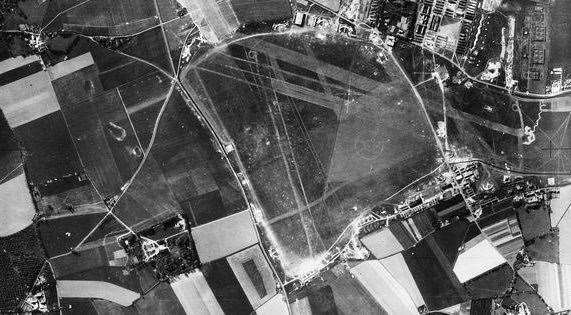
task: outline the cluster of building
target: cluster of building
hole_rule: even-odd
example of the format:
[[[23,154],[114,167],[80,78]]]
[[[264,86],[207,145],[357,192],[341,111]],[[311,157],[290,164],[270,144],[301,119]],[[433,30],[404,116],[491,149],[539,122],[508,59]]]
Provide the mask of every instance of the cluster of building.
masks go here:
[[[474,24],[482,10],[482,0],[400,0],[398,1],[376,1],[369,12],[369,23],[390,37],[396,37],[405,38],[428,49],[442,53],[451,57],[455,54],[465,55],[470,45],[470,39],[473,33]]]
[[[524,7],[519,20],[522,26],[519,30],[517,45],[521,58],[517,64],[521,73],[523,79],[527,79],[528,83],[528,91],[538,93],[545,93],[548,73],[549,53],[550,48],[549,21],[550,7],[541,3],[536,3],[533,5]]]
[[[428,49],[435,51],[441,51],[448,55],[458,54],[463,55],[468,50],[474,22],[478,13],[477,10],[480,4],[480,0],[456,0],[452,1],[438,0],[424,0],[420,2],[417,18],[414,26],[413,37],[413,41]]]
[[[555,67],[549,72],[548,79],[548,83],[546,88],[547,92],[554,93],[558,93],[562,91],[571,89],[571,77],[569,77],[569,73],[567,73],[563,67]]]
[[[423,185],[416,194],[412,194],[396,208],[375,213],[380,220],[369,220],[360,228],[359,241],[370,254],[365,262],[346,263],[344,267],[352,275],[352,279],[365,289],[365,295],[369,295],[381,309],[388,312],[397,309],[403,314],[416,314],[423,312],[464,307],[478,309],[482,307],[491,312],[494,299],[509,292],[515,276],[513,268],[517,261],[522,259],[525,246],[536,239],[552,233],[549,217],[549,201],[557,195],[557,190],[542,187],[546,185],[538,179],[507,176],[495,183],[487,176],[483,166],[476,163],[464,163],[456,165],[452,173],[436,176]],[[292,309],[317,307],[314,295],[321,295],[328,291],[334,296],[340,295],[339,283],[349,286],[340,267],[336,266],[322,274],[321,280],[314,280],[303,290],[294,295]],[[342,301],[325,303],[341,311],[349,311]],[[524,299],[515,293],[511,298],[520,301],[506,308],[517,308]]]
[[[124,257],[131,261],[128,263],[135,268],[141,264],[146,264],[151,265],[158,279],[167,280],[178,275],[188,273],[199,267],[199,261],[193,247],[192,241],[187,228],[185,220],[179,215],[163,221],[135,235],[130,233],[118,237],[118,242],[125,250],[126,255]]]

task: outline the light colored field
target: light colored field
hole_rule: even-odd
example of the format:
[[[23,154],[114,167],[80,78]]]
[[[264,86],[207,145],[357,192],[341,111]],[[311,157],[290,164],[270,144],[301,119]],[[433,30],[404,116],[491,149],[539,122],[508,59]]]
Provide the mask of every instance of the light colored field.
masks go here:
[[[296,275],[317,265],[324,251],[335,243],[344,243],[344,230],[361,210],[387,197],[413,180],[433,170],[439,155],[437,144],[425,114],[412,92],[410,84],[394,61],[378,63],[378,56],[388,53],[373,46],[333,37],[322,42],[294,34],[286,36],[258,36],[236,41],[230,48],[214,52],[192,66],[195,75],[203,80],[204,85],[195,87],[220,115],[219,120],[235,138],[240,149],[255,152],[255,158],[248,159],[246,169],[257,159],[263,160],[259,167],[248,169],[252,186],[259,196],[265,217],[270,220],[269,233],[274,235],[275,246],[281,250],[280,259],[286,274]],[[254,137],[239,130],[250,124],[251,130],[259,130],[257,118],[272,122],[255,136],[261,135],[274,128],[265,146],[245,147]],[[269,79],[265,73],[249,68],[242,68],[244,64],[263,64],[258,61],[235,54],[232,50],[241,51],[237,46],[245,47],[249,56],[264,56],[277,74]],[[279,101],[275,102],[253,91],[258,88],[269,91]],[[280,156],[268,160],[259,152],[270,152],[275,149]],[[343,58],[354,59],[354,63],[344,69],[338,65]],[[290,111],[296,112],[298,108],[304,108],[297,118],[285,119]],[[262,81],[250,82],[244,78],[252,73]],[[311,120],[321,122],[309,128],[305,123]],[[226,82],[233,88],[222,89],[217,85]],[[404,175],[395,177],[401,170]],[[265,107],[267,111],[255,109]]]
[[[553,112],[563,112],[561,113],[571,112],[571,97],[569,96],[563,96],[550,100],[549,105],[546,111]]]
[[[269,300],[256,310],[255,313],[259,315],[288,315],[288,309],[285,301],[285,297],[281,294],[277,294]]]
[[[107,282],[99,281],[67,280],[58,280],[56,284],[58,295],[61,298],[91,298],[102,299],[110,301],[126,307],[132,305],[134,301],[140,298],[140,294],[113,284]]]
[[[295,315],[311,315],[311,306],[310,306],[308,297],[304,297],[303,299],[296,300],[290,304],[290,309],[292,314]]]
[[[62,77],[94,64],[94,61],[90,53],[86,53],[77,57],[59,63],[50,68],[46,71],[41,71],[19,80],[0,87],[0,107],[4,113],[9,124],[13,128],[27,123],[56,111],[60,109],[51,81]],[[28,57],[26,58],[12,58],[0,63],[0,73],[7,71],[6,69],[16,68],[38,60],[38,57]]]
[[[403,286],[410,296],[417,307],[425,305],[425,302],[413,277],[404,259],[403,255],[400,253],[380,260],[383,265],[387,270],[396,280],[401,286]]]
[[[192,236],[195,241],[197,251],[201,262],[205,263],[211,261],[227,256],[257,243],[257,238],[253,223],[248,209],[243,211],[191,229]]]
[[[536,261],[533,266],[521,269],[518,273],[530,284],[537,284],[538,288],[538,292],[549,306],[553,308],[555,312],[566,310],[571,308],[571,265],[550,263],[548,262]]]
[[[264,257],[259,246],[254,246],[228,257],[227,260],[230,266],[253,308],[256,309],[269,300],[276,292],[276,285],[270,267]],[[263,284],[267,294],[261,297],[258,293],[252,280],[248,275],[243,265],[244,261],[252,260],[254,263],[262,278]]]
[[[187,9],[192,20],[199,29],[201,35],[205,37],[208,42],[216,43],[232,35],[237,30],[239,23],[235,14],[231,7],[229,1],[214,1],[210,0],[206,1],[197,1],[183,0],[179,3]]]
[[[35,214],[35,209],[27,183],[25,173],[21,174],[8,181],[7,181],[0,185],[0,237],[4,237],[18,232],[32,224],[32,220]]]
[[[33,56],[24,57],[20,56],[13,58],[9,58],[0,62],[0,74],[4,73],[9,71],[23,66],[36,61],[38,61],[41,59],[36,55],[31,55]]]
[[[566,264],[559,265],[560,280],[561,284],[560,287],[564,289],[561,292],[561,308],[566,310],[571,308],[571,265]]]
[[[19,126],[44,116],[60,109],[48,72],[44,71],[40,71],[27,77],[0,87],[0,107],[4,113],[11,128]]]
[[[381,259],[395,254],[404,250],[402,246],[393,234],[388,228],[385,228],[380,230],[373,233],[367,235],[362,238],[361,241],[365,246],[377,259]]]
[[[454,272],[462,284],[472,279],[507,262],[505,258],[498,252],[488,240],[484,239],[475,245],[460,253],[453,269]]]
[[[51,80],[55,80],[91,65],[94,64],[94,61],[90,52],[84,54],[74,58],[59,63],[47,69],[50,76]]]
[[[560,252],[560,263],[571,265],[571,247],[566,244],[571,244],[571,211],[569,211],[563,216],[567,208],[571,202],[571,185],[568,185],[561,188],[559,198],[551,200],[551,207],[552,211],[551,218],[551,225],[554,226],[559,222],[558,229],[559,227]]]
[[[224,314],[214,295],[201,272],[196,272],[189,275],[182,275],[175,281],[171,283],[172,289],[182,305],[187,315],[203,315]]]
[[[557,264],[539,261],[536,261],[534,265],[536,276],[536,283],[538,286],[538,293],[544,298],[546,303],[556,311],[561,310],[562,296],[565,293],[561,291],[562,280],[559,276],[559,272],[558,271],[559,267]]]
[[[388,314],[398,314],[402,315],[411,314],[419,314],[415,304],[407,292],[395,279],[380,262],[376,260],[366,261],[352,268],[350,271],[363,286],[379,304],[386,310]]]
[[[338,12],[340,8],[341,1],[339,0],[315,0],[315,2],[335,12]]]
[[[558,224],[559,232],[559,240],[560,244],[559,251],[560,265],[553,264],[545,262],[536,262],[534,268],[535,277],[539,288],[539,292],[545,299],[548,304],[556,311],[571,308],[571,247],[568,245],[571,240],[571,211],[565,212],[567,208],[571,203],[571,184],[560,188],[560,197],[551,201],[551,207],[552,211],[551,220],[552,227]]]

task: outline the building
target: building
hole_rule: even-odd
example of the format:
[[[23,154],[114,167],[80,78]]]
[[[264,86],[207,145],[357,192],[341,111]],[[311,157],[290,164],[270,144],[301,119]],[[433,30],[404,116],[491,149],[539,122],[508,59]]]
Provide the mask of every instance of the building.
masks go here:
[[[551,70],[549,75],[550,79],[550,85],[551,93],[556,93],[560,92],[565,89],[564,88],[564,78],[563,74],[564,72],[562,67],[558,67]]]
[[[539,65],[543,65],[545,62],[545,43],[539,42],[533,42],[531,45],[531,62],[534,64]]]
[[[426,48],[435,51],[440,51],[452,55],[455,53],[464,55],[469,47],[469,39],[471,32],[473,23],[478,13],[480,4],[480,0],[421,0],[418,7],[417,18],[412,35],[412,40]]]
[[[372,2],[367,21],[378,28],[383,33],[394,36],[407,37],[412,29],[417,10],[417,5],[416,1],[400,0],[402,1],[376,1]]]

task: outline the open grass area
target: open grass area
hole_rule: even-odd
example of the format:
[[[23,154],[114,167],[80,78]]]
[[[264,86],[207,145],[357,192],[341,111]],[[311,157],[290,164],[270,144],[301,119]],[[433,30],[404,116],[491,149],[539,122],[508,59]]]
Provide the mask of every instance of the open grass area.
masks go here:
[[[158,126],[154,145],[150,152],[158,163],[169,187],[178,203],[182,204],[189,204],[192,214],[189,218],[194,218],[197,224],[203,224],[240,211],[246,208],[238,183],[228,165],[212,143],[211,136],[209,132],[196,117],[178,93],[173,93]]]
[[[153,1],[127,0],[84,1],[76,0],[62,0],[64,1],[50,2],[43,18],[43,24],[45,25],[55,18],[46,30],[51,31],[70,26],[84,34],[91,35],[88,29],[82,29],[81,26],[88,26],[112,29],[115,27],[130,24],[134,24],[140,27],[130,31],[140,31],[150,26],[140,22],[153,18],[156,14]]]
[[[571,39],[571,25],[569,22],[569,18],[571,15],[571,3],[567,1],[557,0],[551,9],[551,20],[549,24],[551,40],[550,54],[551,54],[549,62],[550,66],[556,67],[557,66],[563,66],[566,72],[571,68],[570,48],[568,44]]]
[[[443,260],[445,254],[432,236],[428,236],[414,247],[404,252],[403,255],[407,265],[420,291],[429,310],[436,310],[452,306],[468,300],[468,294],[462,286],[452,270],[452,264],[448,264],[446,260]]]
[[[252,307],[241,287],[229,264],[225,258],[223,258],[203,265],[201,270],[208,285],[212,291],[224,313],[229,314],[249,314],[253,312]]]
[[[178,93],[174,92],[167,101],[165,109],[156,130],[155,139],[148,158],[133,182],[114,210],[118,217],[131,226],[136,225],[138,229],[167,216],[185,213],[191,223],[197,225],[209,222],[245,209],[246,205],[237,182],[231,170],[213,144],[208,131],[196,117]]]
[[[386,52],[367,44],[333,36],[322,41],[315,39],[312,34],[259,36],[231,43],[209,55],[190,67],[187,75],[188,83],[211,111],[209,113],[234,141],[265,215],[277,236],[280,247],[292,257],[284,257],[287,265],[317,256],[334,243],[344,228],[362,211],[377,204],[408,183],[433,169],[439,154],[428,120],[397,65],[390,60],[382,64],[377,60]],[[304,240],[290,238],[291,233],[306,236]]]
[[[535,126],[535,141],[530,145],[524,147],[524,152],[525,164],[532,169],[544,172],[560,173],[568,176],[571,172],[571,157],[569,149],[571,146],[571,132],[569,132],[570,112],[541,112],[532,126]]]
[[[80,38],[72,47],[67,54],[70,58],[84,54],[88,52],[92,55],[97,71],[93,74],[87,76],[91,82],[91,92],[96,95],[100,93],[134,81],[134,80],[151,73],[155,71],[153,67],[142,62],[108,49],[86,38]],[[75,93],[85,90],[81,85],[74,89],[72,89],[68,92]],[[71,83],[76,81],[70,80],[73,76],[66,76]],[[75,82],[77,84],[84,84],[83,80]],[[135,45],[136,41],[133,41],[131,46]],[[139,55],[142,56],[150,57],[146,55]],[[87,70],[83,70],[79,72],[84,72]]]
[[[511,289],[512,282],[515,276],[515,272],[509,264],[506,263],[470,281],[465,284],[468,293],[472,299],[493,298],[508,293]]]
[[[141,150],[120,98],[116,90],[111,91],[79,102],[61,104],[69,131],[74,140],[75,145],[86,169],[95,186],[105,197],[118,193],[119,189],[133,174],[141,158]]]
[[[98,314],[97,310],[91,300],[82,298],[64,298],[60,300],[60,305],[62,308],[62,310],[65,310],[70,313],[85,314]]]
[[[549,233],[551,228],[551,220],[549,207],[542,206],[537,208],[529,208],[521,207],[516,209],[517,217],[524,241],[530,241],[538,237],[545,235]]]
[[[166,46],[166,40],[163,35],[161,27],[157,27],[129,38],[118,47],[118,50],[131,56],[134,56],[145,60],[155,65],[172,74],[175,70],[171,67],[168,46]]]
[[[95,228],[96,224],[103,219],[105,213],[93,213],[95,214],[78,215],[63,217],[41,221],[39,224],[39,232],[47,254],[50,257],[66,253],[79,244],[82,239],[87,236],[91,229]]]
[[[502,12],[495,12],[493,13],[482,16],[481,25],[479,28],[479,35],[476,39],[476,29],[471,35],[475,37],[469,42],[472,46],[463,65],[464,68],[470,75],[477,76],[486,69],[488,61],[494,60],[496,61],[500,61],[502,46],[507,44],[502,42],[504,35],[507,42],[508,32],[508,19]]]
[[[400,42],[395,47],[395,54],[402,63],[409,77],[415,82],[419,82],[418,90],[426,105],[434,125],[438,121],[443,121],[443,106],[435,91],[439,88],[434,84],[435,80],[427,78],[434,70],[436,65],[445,66],[451,78],[444,82],[444,93],[447,112],[447,131],[449,143],[455,147],[464,148],[474,157],[503,168],[507,164],[513,169],[530,172],[542,172],[568,174],[570,166],[565,148],[570,144],[567,130],[569,119],[567,111],[555,112],[544,109],[550,106],[539,102],[522,101],[511,96],[505,91],[468,80],[458,67],[450,62],[412,45]],[[531,143],[526,143],[527,137],[524,133],[524,127],[529,127],[533,132],[535,137]],[[454,77],[461,78],[455,81]]]
[[[50,195],[62,192],[63,189],[71,187],[58,187],[58,183],[51,182],[53,179],[62,177],[69,174],[76,174],[80,175],[84,173],[79,157],[75,150],[72,140],[69,135],[66,127],[64,118],[60,110],[26,124],[18,127],[14,131],[27,155],[26,164],[28,180],[36,186],[43,195]],[[89,182],[77,182],[74,186],[81,186]]]

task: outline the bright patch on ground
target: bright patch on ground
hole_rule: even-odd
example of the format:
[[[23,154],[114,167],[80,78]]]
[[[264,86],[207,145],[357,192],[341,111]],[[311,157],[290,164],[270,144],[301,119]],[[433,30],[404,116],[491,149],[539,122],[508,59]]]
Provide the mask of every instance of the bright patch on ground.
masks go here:
[[[488,271],[493,269],[507,262],[505,259],[493,246],[488,240],[483,240],[472,247],[467,249],[460,254],[454,266],[453,270],[462,284],[481,275]]]
[[[171,284],[173,290],[183,307],[187,315],[192,315],[223,314],[222,310],[215,297],[212,291],[208,285],[202,273],[197,272],[186,275],[181,276]]]
[[[10,235],[20,231],[30,225],[35,214],[35,209],[27,183],[25,174],[23,173],[0,185],[0,237],[2,237]]]

